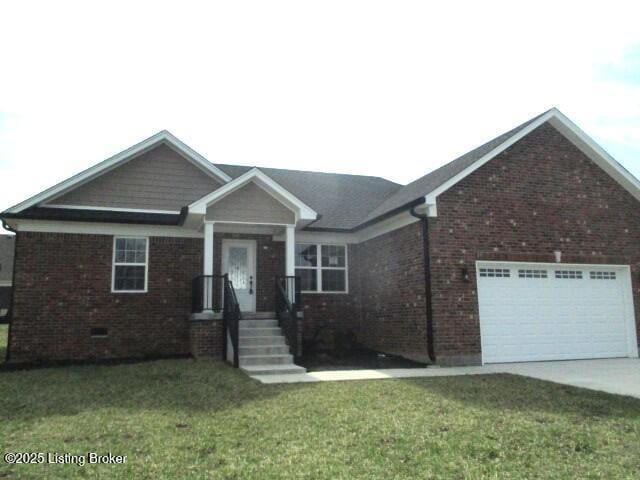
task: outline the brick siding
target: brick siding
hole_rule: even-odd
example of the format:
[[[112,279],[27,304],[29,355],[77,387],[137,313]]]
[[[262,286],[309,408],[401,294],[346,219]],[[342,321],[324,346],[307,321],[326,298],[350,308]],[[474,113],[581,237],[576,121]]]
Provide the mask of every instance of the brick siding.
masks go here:
[[[475,269],[475,260],[554,261],[554,251],[563,251],[563,262],[588,263],[622,263],[631,265],[637,320],[640,302],[637,278],[640,271],[640,209],[637,201],[625,190],[549,124],[545,124],[480,168],[438,198],[438,217],[430,220],[430,231],[435,347],[439,363],[479,363],[481,350]],[[462,267],[469,269],[470,282],[465,282],[462,277]]]
[[[361,339],[366,346],[375,350],[397,354],[410,358],[421,360],[427,360],[426,315],[423,236],[421,222],[416,222],[357,245],[358,257],[360,266]]]
[[[209,319],[205,320],[192,320],[190,323],[190,354],[196,358],[207,357],[219,359],[223,358],[222,354],[224,341],[223,323],[222,319]]]
[[[202,240],[171,238],[151,238],[149,248],[149,276],[148,293],[111,293],[113,237],[104,235],[86,235],[18,232],[15,286],[10,345],[11,362],[32,362],[56,360],[74,360],[183,355],[189,353],[188,313],[191,306],[191,280],[200,272],[202,261]],[[95,338],[90,335],[91,328],[108,328],[107,337]]]
[[[347,255],[348,269],[348,293],[310,293],[301,295],[301,302],[303,306],[304,318],[303,322],[305,339],[311,339],[317,332],[321,332],[321,338],[328,343],[327,347],[331,348],[335,334],[339,332],[351,332],[358,336],[360,332],[360,306],[358,293],[360,278],[358,273],[360,264],[357,254],[357,245],[349,245]]]
[[[475,270],[475,260],[554,261],[553,251],[563,251],[563,262],[584,263],[619,263],[631,265],[637,320],[640,316],[640,211],[637,201],[550,125],[545,124],[438,197],[438,217],[429,220],[435,349],[439,364],[479,363],[481,353]],[[10,349],[12,362],[31,362],[41,360],[94,359],[188,354],[194,350],[217,353],[209,338],[198,339],[197,328],[190,330],[191,280],[202,272],[203,239],[150,238],[149,292],[144,294],[111,294],[112,236],[20,232],[18,236]],[[422,234],[419,221],[349,248],[349,294],[304,294],[304,336],[308,339],[323,325],[328,331],[351,330],[369,348],[415,358],[426,359],[426,330]],[[274,276],[284,274],[284,243],[263,235],[215,234],[214,271],[220,273],[222,238],[256,239],[257,245],[257,311],[274,311]],[[91,327],[108,328],[109,334],[104,338],[91,338]],[[462,278],[462,268],[468,269],[469,282]]]

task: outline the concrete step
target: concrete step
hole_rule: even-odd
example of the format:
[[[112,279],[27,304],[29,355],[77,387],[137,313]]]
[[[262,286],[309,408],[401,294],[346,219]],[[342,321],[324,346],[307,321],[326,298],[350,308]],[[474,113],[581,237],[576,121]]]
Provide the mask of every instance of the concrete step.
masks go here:
[[[252,336],[240,337],[239,342],[239,347],[266,346],[282,346],[286,345],[286,341],[283,335],[276,335],[268,336],[264,336],[260,336],[254,337]]]
[[[249,365],[272,365],[293,364],[293,356],[290,354],[274,354],[272,355],[239,355],[239,361],[240,365],[244,366]]]
[[[244,320],[269,319],[273,319],[276,318],[275,312],[241,312],[241,318]]]
[[[240,328],[253,328],[257,327],[264,328],[268,327],[269,328],[278,327],[278,319],[268,319],[252,320],[248,320],[242,319],[244,320],[240,320],[239,325]]]
[[[263,328],[259,327],[243,328],[239,328],[240,340],[244,337],[251,337],[268,336],[281,335],[281,329],[278,327],[269,327]]]
[[[266,355],[289,354],[290,352],[288,345],[268,345],[250,346],[246,346],[240,345],[239,350],[239,355],[244,356],[246,355],[251,356],[262,356]]]
[[[240,369],[250,375],[266,375],[289,374],[297,374],[306,373],[306,368],[293,364],[287,365],[253,365],[241,366]]]

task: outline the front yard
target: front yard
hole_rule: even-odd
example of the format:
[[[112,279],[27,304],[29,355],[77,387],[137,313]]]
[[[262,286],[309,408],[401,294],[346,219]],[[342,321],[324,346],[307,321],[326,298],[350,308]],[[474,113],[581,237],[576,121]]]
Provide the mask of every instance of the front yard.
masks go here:
[[[0,364],[4,363],[6,353],[6,349],[8,340],[8,324],[0,324]]]
[[[0,461],[0,478],[28,477],[175,478],[519,478],[634,478],[640,470],[640,401],[507,375],[263,386],[219,362],[176,360],[114,366],[91,366],[0,372],[0,443],[4,452],[109,453],[128,456],[124,465],[10,465]]]

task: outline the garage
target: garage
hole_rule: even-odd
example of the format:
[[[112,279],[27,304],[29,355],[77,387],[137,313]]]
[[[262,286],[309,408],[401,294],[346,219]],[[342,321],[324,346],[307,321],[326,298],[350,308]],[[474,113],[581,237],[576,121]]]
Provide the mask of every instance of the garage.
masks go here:
[[[541,263],[496,262],[476,262],[483,363],[627,357],[637,357],[638,353],[629,266],[577,265]]]

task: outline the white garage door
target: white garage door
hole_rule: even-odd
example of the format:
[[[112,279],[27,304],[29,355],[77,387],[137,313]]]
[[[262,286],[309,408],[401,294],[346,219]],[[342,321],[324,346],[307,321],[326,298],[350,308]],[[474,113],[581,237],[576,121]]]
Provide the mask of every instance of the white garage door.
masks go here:
[[[638,355],[629,268],[625,266],[546,264],[477,262],[477,275],[483,363],[625,357]]]

